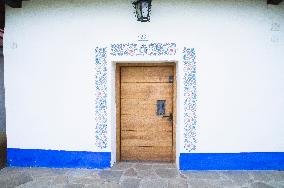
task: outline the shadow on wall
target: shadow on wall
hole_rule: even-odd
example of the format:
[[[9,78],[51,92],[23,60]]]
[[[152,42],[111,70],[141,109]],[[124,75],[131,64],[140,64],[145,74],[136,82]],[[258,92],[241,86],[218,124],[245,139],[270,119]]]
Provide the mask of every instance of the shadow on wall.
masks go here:
[[[5,98],[4,79],[4,62],[3,53],[3,49],[4,48],[0,47],[0,168],[6,166],[6,150],[7,146],[6,131],[6,123],[5,102]]]
[[[4,79],[4,66],[3,47],[3,39],[5,20],[5,8],[4,1],[1,1],[0,4],[0,168],[6,166],[6,152],[7,148],[6,129],[6,121],[5,102],[5,98]]]

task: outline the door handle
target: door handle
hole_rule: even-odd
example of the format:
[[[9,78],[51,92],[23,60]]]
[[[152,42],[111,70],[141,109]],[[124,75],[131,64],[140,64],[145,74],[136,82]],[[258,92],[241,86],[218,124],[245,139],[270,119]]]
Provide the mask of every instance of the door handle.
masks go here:
[[[173,121],[173,114],[171,113],[168,114],[170,115],[165,115],[166,100],[157,100],[157,112],[156,112],[158,116],[160,116],[164,118],[167,118],[168,121],[171,122]]]
[[[167,116],[164,115],[161,117],[166,118],[167,118],[168,121],[172,122],[173,120],[173,114],[171,113]]]

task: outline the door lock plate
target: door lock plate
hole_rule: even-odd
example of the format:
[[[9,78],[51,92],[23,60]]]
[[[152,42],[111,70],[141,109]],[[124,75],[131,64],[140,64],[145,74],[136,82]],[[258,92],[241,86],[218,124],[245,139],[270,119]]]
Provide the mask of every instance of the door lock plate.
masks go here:
[[[165,115],[165,106],[166,100],[157,100],[157,112],[156,113],[159,117],[161,115]]]

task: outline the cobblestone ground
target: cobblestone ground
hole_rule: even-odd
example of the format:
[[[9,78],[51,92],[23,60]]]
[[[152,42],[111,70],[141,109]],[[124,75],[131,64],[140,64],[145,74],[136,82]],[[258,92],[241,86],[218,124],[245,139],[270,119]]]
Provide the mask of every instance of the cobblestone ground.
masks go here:
[[[225,187],[270,188],[275,187],[280,188],[284,188],[284,171],[178,171],[174,164],[160,163],[130,163],[122,162],[115,165],[110,169],[100,170],[78,169],[65,169],[43,168],[5,168],[0,171],[0,188],[10,188],[14,187],[21,188],[45,188],[49,187],[56,188],[116,188],[120,187],[127,188],[133,188],[137,187],[142,188],[212,188]]]

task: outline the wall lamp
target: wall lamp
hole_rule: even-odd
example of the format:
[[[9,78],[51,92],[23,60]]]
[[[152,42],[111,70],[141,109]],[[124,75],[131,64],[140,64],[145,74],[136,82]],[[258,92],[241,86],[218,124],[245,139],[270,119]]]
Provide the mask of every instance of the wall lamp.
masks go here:
[[[137,21],[144,22],[150,22],[150,18],[151,4],[152,0],[137,0],[132,3],[134,6],[136,12],[137,20]]]

